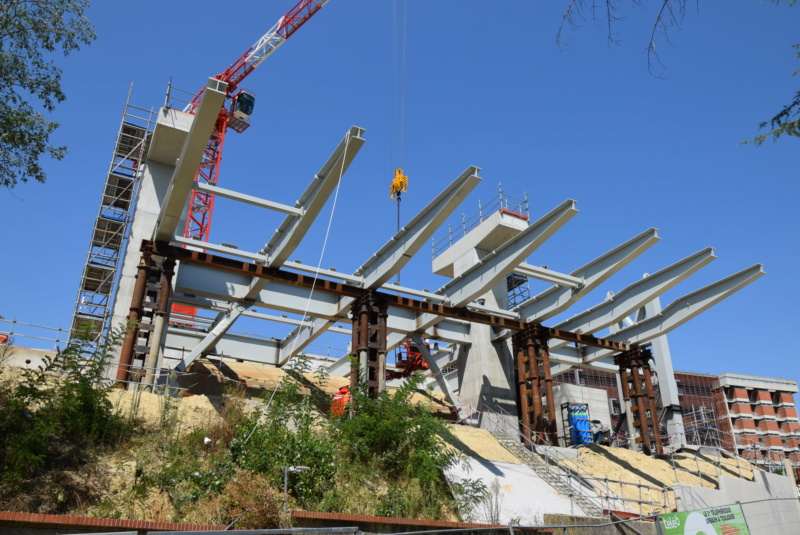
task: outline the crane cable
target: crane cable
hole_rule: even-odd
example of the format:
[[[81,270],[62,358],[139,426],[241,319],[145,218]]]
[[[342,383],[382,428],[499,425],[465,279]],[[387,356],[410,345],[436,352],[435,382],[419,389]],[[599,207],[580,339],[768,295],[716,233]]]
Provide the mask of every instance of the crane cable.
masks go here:
[[[290,352],[290,356],[296,347],[299,335],[302,330],[303,323],[308,316],[308,312],[313,296],[328,241],[337,204],[346,158],[348,148],[351,137],[351,133],[347,133],[345,140],[345,145],[343,153],[341,167],[334,195],[333,202],[316,270],[310,292],[305,307],[301,324],[299,325],[300,329],[294,338]],[[281,374],[269,398],[253,428],[244,441],[243,446],[248,442],[261,422],[262,418],[268,411],[272,401],[286,374],[286,368],[291,369],[291,363],[295,357],[291,357],[281,369]]]
[[[397,0],[393,0],[392,7],[392,67],[393,83],[391,123],[392,123],[391,158],[392,165],[395,169],[394,174],[390,187],[391,199],[396,199],[397,211],[397,233],[401,228],[401,194],[407,192],[408,178],[403,172],[407,158],[407,151],[405,137],[405,132],[407,113],[408,74],[407,43],[407,0],[403,0],[401,19],[398,25],[398,5]],[[400,38],[398,40],[398,28],[399,24],[403,26]],[[398,47],[400,51],[400,67],[398,70]],[[396,283],[400,284],[400,275],[398,271]]]

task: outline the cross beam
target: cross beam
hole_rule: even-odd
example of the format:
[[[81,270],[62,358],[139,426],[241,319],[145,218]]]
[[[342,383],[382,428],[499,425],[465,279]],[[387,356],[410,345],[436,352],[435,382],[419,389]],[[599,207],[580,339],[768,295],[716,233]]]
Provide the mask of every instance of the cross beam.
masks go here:
[[[355,298],[361,297],[366,291],[362,288],[329,280],[291,272],[258,264],[198,251],[173,246],[165,242],[142,241],[141,252],[174,259],[178,261],[214,269],[311,289],[315,291]],[[456,307],[375,291],[374,294],[384,299],[388,306],[411,310],[448,318],[465,320],[471,322],[518,331],[529,328],[531,324],[524,320],[482,313],[463,307]],[[584,334],[546,327],[537,324],[536,328],[544,335],[569,342],[616,352],[629,350],[629,345],[625,342],[608,340]]]

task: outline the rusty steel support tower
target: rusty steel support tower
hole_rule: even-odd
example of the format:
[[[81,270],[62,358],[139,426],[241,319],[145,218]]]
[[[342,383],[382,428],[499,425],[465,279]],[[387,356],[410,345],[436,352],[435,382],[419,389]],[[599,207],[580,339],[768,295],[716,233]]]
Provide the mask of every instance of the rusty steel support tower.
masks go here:
[[[547,443],[558,446],[556,429],[555,406],[551,368],[548,347],[549,336],[547,330],[536,324],[531,324],[513,336],[513,346],[516,357],[518,393],[518,409],[523,427],[523,432],[529,441],[536,443]],[[535,432],[537,436],[531,436],[531,429]]]
[[[630,401],[630,412],[628,417],[633,419],[631,423],[634,429],[638,431],[638,437],[629,437],[642,445],[642,450],[645,454],[662,453],[662,444],[661,431],[655,399],[655,391],[653,387],[653,376],[650,364],[653,355],[650,350],[636,347],[615,356],[615,362],[619,367],[620,382],[622,386],[622,393],[627,405]]]
[[[388,305],[385,299],[378,292],[368,291],[354,301],[351,308],[352,324],[351,350],[355,356],[351,369],[350,382],[350,388],[353,392],[362,380],[370,395],[375,395],[385,389],[386,375],[387,329]]]

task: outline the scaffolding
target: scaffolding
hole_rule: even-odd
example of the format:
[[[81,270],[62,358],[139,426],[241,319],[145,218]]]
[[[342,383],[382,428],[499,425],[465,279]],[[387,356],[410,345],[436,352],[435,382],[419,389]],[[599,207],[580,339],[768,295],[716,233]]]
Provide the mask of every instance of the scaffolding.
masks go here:
[[[92,232],[86,261],[81,278],[70,331],[70,339],[85,335],[88,328],[89,341],[95,344],[100,343],[108,329],[121,266],[127,245],[132,217],[136,203],[143,165],[156,117],[156,111],[139,108],[130,104],[132,85],[127,98]]]
[[[691,408],[683,408],[683,422],[687,444],[697,446],[705,446],[725,449],[719,429],[717,413],[713,407],[703,405],[697,406],[692,405]]]

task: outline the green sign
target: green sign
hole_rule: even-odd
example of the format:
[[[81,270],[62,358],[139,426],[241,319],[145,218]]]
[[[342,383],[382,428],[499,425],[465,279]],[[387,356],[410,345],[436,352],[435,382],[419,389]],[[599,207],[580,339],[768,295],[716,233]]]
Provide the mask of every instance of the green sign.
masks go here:
[[[741,507],[737,504],[706,509],[662,515],[661,520],[665,535],[750,535]]]

